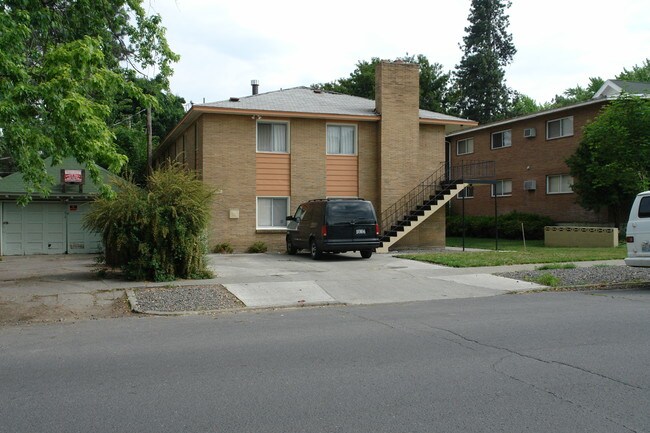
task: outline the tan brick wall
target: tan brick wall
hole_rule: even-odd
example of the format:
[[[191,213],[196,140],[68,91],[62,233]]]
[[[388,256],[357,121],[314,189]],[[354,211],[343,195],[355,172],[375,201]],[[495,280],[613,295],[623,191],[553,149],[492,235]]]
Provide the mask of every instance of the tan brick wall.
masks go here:
[[[381,120],[379,128],[380,142],[379,172],[380,176],[380,202],[381,210],[388,208],[407,193],[440,168],[445,159],[444,150],[444,126],[419,124],[419,66],[412,64],[383,62],[378,65],[376,73],[377,108],[381,115]],[[392,249],[444,245],[444,208],[411,232],[395,245]]]
[[[373,122],[360,122],[358,126],[359,177],[359,196],[372,202],[378,214],[380,211],[379,164],[378,123]]]
[[[506,125],[450,137],[452,165],[457,165],[463,161],[482,160],[494,160],[496,164],[496,179],[512,179],[512,196],[498,198],[498,213],[502,214],[514,211],[546,215],[558,222],[607,223],[606,213],[597,214],[586,210],[577,204],[576,194],[546,194],[546,175],[570,174],[565,160],[574,153],[582,137],[582,127],[597,114],[602,104],[595,104],[558,113],[543,115],[532,119],[515,121]],[[494,215],[494,200],[490,194],[490,186],[475,186],[474,198],[465,200],[465,215]],[[546,122],[573,115],[574,136],[546,140]],[[508,129],[512,130],[512,147],[490,150],[492,133]],[[474,153],[460,156],[456,155],[456,141],[470,137],[474,137]],[[537,187],[535,191],[526,191],[523,186],[525,180],[536,180]],[[536,138],[523,138],[524,128],[536,128]],[[452,211],[458,215],[462,212],[461,200],[453,199]]]
[[[414,167],[419,166],[418,156],[419,138],[419,70],[416,64],[382,62],[377,66],[376,79],[377,109],[381,115],[380,128],[380,205],[383,210],[390,206],[412,188],[417,182],[418,176],[404,176],[404,173],[410,173]]]
[[[240,253],[257,241],[265,242],[270,251],[283,251],[285,237],[283,231],[270,231],[256,230],[255,161],[255,126],[248,116],[204,115],[200,136],[205,144],[202,148],[204,166],[204,180],[213,187],[223,190],[216,197],[213,207],[210,235],[210,247],[222,242],[229,242]],[[289,214],[293,213],[299,204],[307,200],[326,197],[326,121],[315,119],[272,119],[289,121],[291,190]],[[360,195],[375,202],[379,194],[377,179],[377,125],[373,123],[358,123],[359,172],[359,187]],[[229,219],[230,208],[239,209],[239,219]]]
[[[202,125],[203,181],[218,191],[212,204],[211,221],[209,232],[209,245],[211,249],[216,243],[228,242],[238,251],[243,251],[255,241],[256,221],[255,170],[256,146],[256,122],[248,116],[235,116],[208,114],[202,116]],[[239,218],[230,218],[230,210],[239,212]]]

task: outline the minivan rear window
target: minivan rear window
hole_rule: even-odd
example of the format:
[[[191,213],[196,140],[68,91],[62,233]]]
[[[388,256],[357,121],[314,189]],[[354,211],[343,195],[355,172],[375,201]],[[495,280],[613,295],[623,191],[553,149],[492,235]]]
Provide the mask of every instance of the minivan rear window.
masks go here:
[[[648,197],[642,197],[641,200],[639,204],[638,217],[641,218],[650,218],[650,196]]]
[[[363,223],[372,224],[376,223],[372,206],[369,202],[361,201],[342,201],[340,202],[330,202],[327,207],[327,223],[331,225],[354,222],[355,223]]]

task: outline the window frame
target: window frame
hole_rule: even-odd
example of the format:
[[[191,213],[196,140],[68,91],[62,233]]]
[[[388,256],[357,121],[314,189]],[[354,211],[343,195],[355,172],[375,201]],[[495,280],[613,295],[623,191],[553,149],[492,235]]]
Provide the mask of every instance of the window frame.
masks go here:
[[[492,133],[491,132],[490,141],[491,150],[503,149],[504,148],[512,147],[512,129],[508,129],[506,130],[497,131]],[[509,135],[509,143],[508,145],[504,145],[497,147],[494,146],[494,137],[499,134],[504,134],[506,133],[510,134]],[[506,141],[502,137],[502,142]]]
[[[574,116],[565,116],[565,117],[549,120],[546,123],[546,140],[552,140],[562,138],[569,137],[574,135]],[[552,137],[550,137],[550,125],[555,122],[560,122],[560,135]],[[564,125],[563,121],[568,120],[566,119],[571,119],[571,129],[570,133],[564,133]]]
[[[470,154],[474,153],[474,137],[467,137],[467,138],[459,140],[456,141],[456,155],[459,156]],[[467,147],[467,143],[470,142],[471,140],[471,151],[462,152],[462,154],[459,150],[459,146],[461,142],[465,142],[465,146]]]
[[[475,197],[474,194],[474,187],[475,186],[471,185],[467,187],[460,191],[456,197],[459,200],[472,199]],[[470,194],[468,195],[462,195],[464,194]]]
[[[358,128],[356,124],[344,123],[326,123],[326,130],[325,143],[326,155],[343,156],[358,156]],[[337,128],[345,127],[349,127],[353,128],[354,132],[353,137],[354,135],[354,144],[353,142],[354,149],[353,153],[330,153],[328,149],[328,144],[327,140],[328,134],[328,129],[331,127],[339,127]]]
[[[512,196],[512,179],[498,179],[500,180],[496,180],[496,182],[501,184],[501,187],[502,193],[498,195],[496,195],[496,188],[497,184],[492,184],[491,187],[491,197],[507,197]],[[510,191],[507,193],[503,193],[503,186],[505,182],[509,182],[510,186]]]
[[[256,136],[256,153],[279,154],[290,154],[290,121],[262,120],[257,120],[255,128]],[[268,124],[272,125],[277,124],[286,125],[286,132],[285,136],[286,144],[286,151],[260,150],[259,147],[259,124]]]
[[[573,186],[573,178],[574,177],[569,174],[560,174],[556,175],[547,175],[546,178],[546,194],[549,195],[570,194],[574,193],[575,192],[571,189],[568,191],[563,191],[561,190],[557,192],[551,192],[549,189],[550,184],[549,180],[552,176],[553,177],[555,178],[560,177],[560,188],[563,184],[562,179],[564,177],[570,177],[571,179],[571,183],[569,186]]]
[[[288,196],[256,196],[256,230],[264,231],[281,230],[287,230],[286,217],[291,214],[290,197]],[[285,226],[260,226],[260,200],[268,199],[272,200],[271,205],[271,211],[273,212],[273,200],[278,199],[282,199],[286,200],[286,206],[285,213],[282,218],[285,222]],[[273,213],[271,215],[271,223],[273,220]]]

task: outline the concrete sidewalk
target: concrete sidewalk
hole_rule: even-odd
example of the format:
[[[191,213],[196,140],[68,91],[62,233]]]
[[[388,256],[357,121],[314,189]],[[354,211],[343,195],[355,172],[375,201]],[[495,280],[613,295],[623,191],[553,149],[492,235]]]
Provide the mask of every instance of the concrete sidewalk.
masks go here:
[[[483,268],[451,268],[396,258],[391,255],[376,254],[370,259],[361,259],[358,254],[327,255],[323,260],[313,261],[305,254],[290,256],[283,254],[237,254],[232,255],[208,255],[209,266],[215,273],[215,278],[207,280],[191,280],[161,283],[124,281],[117,279],[102,279],[97,275],[94,255],[7,256],[0,262],[0,302],[26,303],[31,305],[58,306],[79,310],[108,304],[124,296],[125,289],[177,285],[223,285],[247,306],[259,308],[332,304],[371,304],[491,296],[514,291],[521,291],[544,287],[531,283],[491,275],[497,272],[534,269],[536,265],[524,265]],[[576,266],[591,266],[600,262],[577,262]],[[623,260],[604,262],[613,265],[623,265]]]

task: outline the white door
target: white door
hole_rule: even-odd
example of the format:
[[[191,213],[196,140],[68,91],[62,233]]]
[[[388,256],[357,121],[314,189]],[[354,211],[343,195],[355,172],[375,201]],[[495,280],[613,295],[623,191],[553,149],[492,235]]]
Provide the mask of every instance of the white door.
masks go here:
[[[43,203],[33,202],[24,207],[12,203],[4,202],[2,206],[2,251],[4,255],[56,254],[66,253],[65,213],[62,203]]]
[[[83,229],[83,217],[89,210],[90,203],[72,203],[66,205],[67,219],[67,229],[68,253],[72,254],[85,253],[96,253],[102,250],[101,238],[100,234]]]

